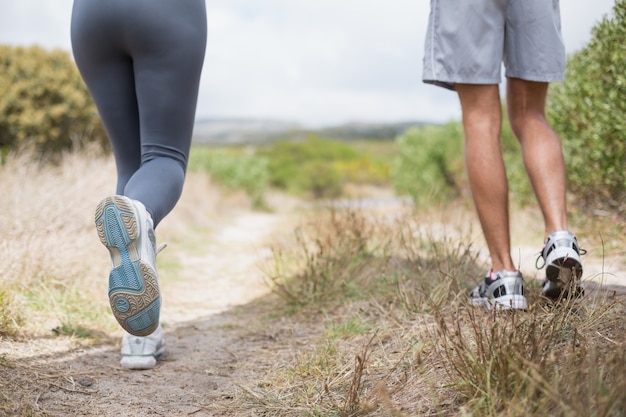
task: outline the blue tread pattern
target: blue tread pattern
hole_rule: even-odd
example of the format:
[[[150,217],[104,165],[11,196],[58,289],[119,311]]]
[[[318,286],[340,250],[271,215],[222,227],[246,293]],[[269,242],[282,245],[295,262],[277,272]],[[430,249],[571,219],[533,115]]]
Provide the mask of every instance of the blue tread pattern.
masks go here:
[[[139,336],[144,336],[151,333],[158,326],[161,303],[156,271],[147,263],[141,261],[139,251],[138,242],[140,238],[139,221],[133,210],[132,204],[126,197],[114,196],[103,200],[97,208],[95,218],[97,231],[101,241],[111,254],[112,268],[109,277],[109,288],[108,293],[112,312],[122,327],[130,333]]]

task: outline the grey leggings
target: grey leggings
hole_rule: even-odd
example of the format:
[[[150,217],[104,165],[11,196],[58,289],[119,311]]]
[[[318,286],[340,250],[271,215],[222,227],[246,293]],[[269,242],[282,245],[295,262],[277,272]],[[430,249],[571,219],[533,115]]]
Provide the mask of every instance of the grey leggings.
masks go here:
[[[200,79],[206,46],[207,30],[205,0],[75,0],[73,5],[71,35],[74,57],[80,72],[95,102],[111,143],[117,166],[117,193],[142,202],[153,217],[155,226],[173,209],[182,192],[192,135]]]

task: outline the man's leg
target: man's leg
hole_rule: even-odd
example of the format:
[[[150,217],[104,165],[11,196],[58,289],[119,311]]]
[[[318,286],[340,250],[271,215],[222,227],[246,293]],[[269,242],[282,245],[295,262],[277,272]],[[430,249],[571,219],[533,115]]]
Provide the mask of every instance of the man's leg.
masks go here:
[[[501,108],[498,85],[483,85],[455,84],[461,102],[465,135],[465,157],[469,181],[474,201],[491,258],[493,271],[499,271],[503,269],[516,270],[510,254],[510,243],[508,197],[508,184],[500,145],[501,121]]]
[[[546,239],[550,232],[557,230],[567,230],[566,207],[566,182],[565,167],[560,140],[548,123],[545,117],[545,103],[548,87],[548,83],[528,81],[509,77],[507,87],[507,102],[510,123],[514,133],[520,142],[525,166],[544,217]]]

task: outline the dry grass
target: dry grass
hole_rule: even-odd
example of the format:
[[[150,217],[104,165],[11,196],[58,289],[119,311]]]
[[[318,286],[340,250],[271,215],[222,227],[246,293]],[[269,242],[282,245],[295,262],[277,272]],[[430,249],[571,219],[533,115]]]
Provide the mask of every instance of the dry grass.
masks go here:
[[[592,287],[584,299],[548,303],[539,296],[539,285],[527,281],[527,294],[531,306],[527,312],[495,313],[469,307],[466,294],[484,273],[480,254],[473,248],[472,230],[461,216],[450,222],[440,220],[454,215],[455,209],[419,214],[408,211],[397,217],[378,212],[334,211],[308,222],[295,233],[294,240],[275,249],[275,262],[268,272],[274,291],[287,302],[290,311],[309,320],[322,320],[326,329],[308,348],[301,351],[291,363],[275,368],[258,387],[246,388],[242,400],[253,413],[269,412],[274,416],[389,416],[438,415],[522,416],[535,415],[568,416],[621,416],[626,412],[626,338],[624,294]]]
[[[3,214],[0,218],[0,287],[4,290],[0,302],[0,334],[49,334],[52,329],[67,333],[79,332],[82,336],[91,329],[101,330],[112,328],[113,323],[105,318],[108,306],[101,295],[103,278],[106,274],[107,260],[103,257],[94,257],[93,253],[102,253],[102,248],[94,234],[92,212],[99,199],[113,188],[110,174],[114,168],[111,161],[97,156],[72,154],[64,155],[58,165],[38,166],[32,163],[31,155],[9,155],[5,164],[0,167],[0,196],[0,210]]]
[[[359,280],[372,280],[370,273],[385,267],[376,264],[382,259],[387,260],[383,255],[386,250],[385,244],[374,240],[373,236],[384,235],[375,231],[382,226],[367,221],[357,212],[343,212],[333,209],[319,214],[314,219],[297,227],[292,240],[273,247],[273,263],[266,269],[266,277],[271,288],[291,305],[323,304],[334,301],[348,299],[359,295]],[[340,229],[342,236],[336,236]]]
[[[112,157],[88,151],[63,154],[57,164],[34,164],[32,155],[27,152],[7,155],[6,164],[0,165],[0,213],[0,332],[0,336],[25,337],[62,335],[77,337],[88,343],[96,342],[105,334],[120,335],[119,327],[111,315],[106,294],[110,262],[106,251],[98,240],[93,221],[94,208],[103,197],[112,193],[115,188],[115,167]],[[194,174],[189,176],[181,203],[176,209],[176,215],[167,217],[158,228],[158,240],[193,247],[199,233],[187,233],[192,227],[209,234],[212,217],[235,206],[249,204],[237,195],[224,197],[210,187],[207,176]],[[158,258],[159,268],[165,277],[176,275],[167,274],[180,266],[166,256]]]

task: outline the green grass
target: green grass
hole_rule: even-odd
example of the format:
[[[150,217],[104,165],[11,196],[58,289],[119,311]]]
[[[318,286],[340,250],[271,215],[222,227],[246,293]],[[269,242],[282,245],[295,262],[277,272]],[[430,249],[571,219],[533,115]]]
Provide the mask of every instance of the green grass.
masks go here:
[[[63,336],[74,337],[78,338],[85,339],[93,337],[92,331],[84,327],[79,325],[77,326],[70,323],[64,323],[57,327],[51,330],[57,336]]]
[[[335,322],[328,324],[325,336],[331,339],[340,339],[346,337],[350,337],[369,333],[372,329],[368,322],[361,317],[353,316],[345,319],[339,322]]]
[[[48,282],[43,282],[38,285],[33,285],[29,290],[22,293],[20,297],[25,309],[31,312],[30,320],[37,322],[45,322],[52,318],[60,324],[54,328],[41,329],[51,331],[58,336],[71,336],[85,339],[96,336],[91,329],[98,329],[100,334],[102,330],[108,331],[118,328],[111,314],[105,296],[101,297],[96,304],[81,286],[68,286],[60,283],[52,284]],[[102,293],[105,294],[106,287],[104,285]]]

